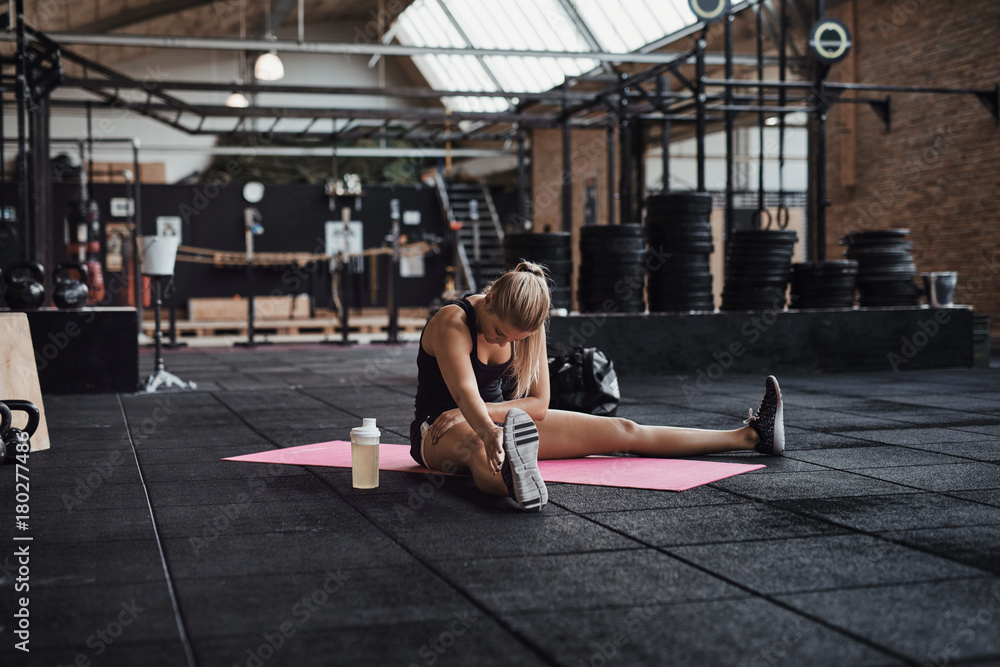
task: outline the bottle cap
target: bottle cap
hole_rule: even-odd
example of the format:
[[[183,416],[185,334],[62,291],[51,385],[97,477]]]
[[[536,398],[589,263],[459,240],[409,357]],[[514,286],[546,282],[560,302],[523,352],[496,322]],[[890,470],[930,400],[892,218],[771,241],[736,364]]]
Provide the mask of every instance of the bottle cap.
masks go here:
[[[363,422],[362,426],[353,428],[351,431],[351,435],[355,437],[368,438],[376,438],[380,437],[380,430],[376,426],[376,418],[363,418]]]

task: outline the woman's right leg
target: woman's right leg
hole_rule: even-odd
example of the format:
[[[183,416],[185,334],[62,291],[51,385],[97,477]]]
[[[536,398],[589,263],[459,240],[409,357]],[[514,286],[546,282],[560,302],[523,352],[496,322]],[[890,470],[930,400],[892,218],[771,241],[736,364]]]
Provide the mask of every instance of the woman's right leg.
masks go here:
[[[652,457],[679,457],[694,456],[738,450],[752,450],[759,440],[756,431],[749,426],[731,430],[713,430],[639,424],[627,419],[558,410],[549,410],[545,419],[537,423],[539,435],[539,459],[555,459],[578,458],[596,454],[630,453]]]
[[[425,463],[428,467],[449,472],[470,472],[477,487],[482,491],[490,495],[503,496],[509,495],[501,476],[494,473],[487,459],[484,444],[467,422],[461,422],[444,433],[436,444],[426,443],[422,450]]]

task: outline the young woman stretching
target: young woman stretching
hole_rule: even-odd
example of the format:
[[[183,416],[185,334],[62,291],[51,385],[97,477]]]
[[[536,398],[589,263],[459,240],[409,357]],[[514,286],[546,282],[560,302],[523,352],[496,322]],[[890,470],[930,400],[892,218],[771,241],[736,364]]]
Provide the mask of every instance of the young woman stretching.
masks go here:
[[[754,448],[762,454],[781,455],[785,444],[780,390],[774,376],[767,378],[765,395],[756,414],[751,414],[744,427],[727,431],[643,425],[625,419],[548,409],[550,394],[544,324],[551,304],[544,270],[537,264],[523,262],[488,286],[481,295],[472,295],[442,308],[430,319],[422,333],[417,361],[418,379],[414,420],[411,425],[411,454],[418,463],[437,470],[470,470],[477,488],[488,494],[512,497],[523,510],[539,510],[547,501],[547,491],[537,469],[537,460],[573,458],[623,452],[654,457],[680,457]]]

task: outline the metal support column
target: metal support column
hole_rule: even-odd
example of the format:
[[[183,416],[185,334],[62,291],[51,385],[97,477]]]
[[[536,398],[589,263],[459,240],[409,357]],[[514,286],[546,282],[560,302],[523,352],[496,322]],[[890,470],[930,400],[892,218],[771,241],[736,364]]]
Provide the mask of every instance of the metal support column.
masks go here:
[[[813,161],[815,165],[814,189],[812,194],[814,229],[814,250],[810,255],[813,260],[826,261],[826,211],[827,203],[826,180],[826,123],[829,104],[825,87],[829,65],[817,61],[815,67],[814,88],[817,99],[817,104],[813,122],[815,155]],[[825,15],[825,0],[816,0],[816,11],[817,21]]]
[[[31,219],[35,222],[32,232],[32,257],[47,267],[53,267],[64,258],[56,258],[53,242],[53,231],[54,212],[52,206],[52,181],[48,158],[50,143],[50,109],[47,98],[43,96],[38,98],[30,118],[30,149],[32,170],[30,180]],[[52,294],[51,272],[44,277],[47,293]]]
[[[520,222],[518,231],[523,231],[525,222],[529,219],[529,205],[527,191],[526,152],[526,144],[524,131],[519,128],[517,134],[518,158],[517,186],[518,198],[518,214],[520,217]]]
[[[22,230],[23,256],[26,260],[34,259],[34,245],[32,241],[32,216],[29,191],[30,175],[27,108],[31,101],[31,97],[27,79],[28,60],[26,35],[24,19],[24,0],[16,0],[14,4],[15,8],[16,34],[16,108],[18,143],[18,163],[19,167],[18,188],[18,213]]]
[[[632,199],[630,184],[631,141],[630,137],[631,127],[627,112],[628,101],[626,96],[629,89],[625,88],[619,107],[619,144],[620,154],[619,201],[619,224],[625,224],[632,221],[631,203]]]
[[[724,223],[724,237],[721,242],[724,249],[732,236],[735,223],[734,200],[734,162],[735,142],[734,112],[726,110],[724,119],[726,152],[726,193]],[[724,28],[725,68],[725,78],[727,82],[732,81],[733,77],[733,16],[731,12],[726,15]],[[733,99],[733,86],[727,86],[725,93],[725,105],[731,108]]]
[[[562,159],[563,163],[562,176],[562,231],[572,231],[572,210],[573,206],[572,195],[573,188],[572,167],[572,143],[570,118],[566,116],[563,120],[562,131]]]
[[[708,28],[706,27],[697,41],[696,58],[696,133],[697,155],[697,191],[702,192],[706,191],[705,170],[705,145],[706,123],[705,64],[705,51],[707,46],[706,37]]]
[[[606,128],[607,175],[607,225],[615,225],[616,199],[615,170],[615,130],[614,121],[612,116]]]
[[[142,332],[143,310],[143,280],[139,269],[138,236],[142,233],[140,159],[139,154],[140,143],[138,138],[131,139],[133,156],[133,186],[132,190],[133,204],[134,233],[132,235],[135,266],[135,288],[137,317],[139,324],[139,332]]]
[[[669,150],[671,134],[671,122],[668,118],[661,122],[661,146],[662,154],[661,158],[662,166],[662,188],[663,192],[669,192],[670,188],[669,184],[670,174],[670,155]],[[657,94],[660,99],[663,99],[663,94],[668,88],[666,84],[664,75],[660,75],[656,80]]]
[[[636,118],[633,122],[631,136],[633,143],[631,152],[632,156],[632,166],[629,171],[629,176],[631,187],[632,199],[630,209],[635,217],[627,222],[641,222],[645,196],[645,137],[644,133],[645,124],[641,118]]]

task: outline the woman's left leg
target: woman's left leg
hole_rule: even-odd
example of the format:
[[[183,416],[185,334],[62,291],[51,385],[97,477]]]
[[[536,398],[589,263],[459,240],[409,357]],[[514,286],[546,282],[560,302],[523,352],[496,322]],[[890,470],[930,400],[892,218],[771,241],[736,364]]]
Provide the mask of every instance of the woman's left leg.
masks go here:
[[[536,422],[539,436],[538,459],[556,459],[577,458],[595,454],[630,453],[653,457],[684,457],[738,450],[753,450],[759,439],[756,431],[749,426],[733,430],[712,430],[638,424],[628,419],[549,409],[544,420]]]

